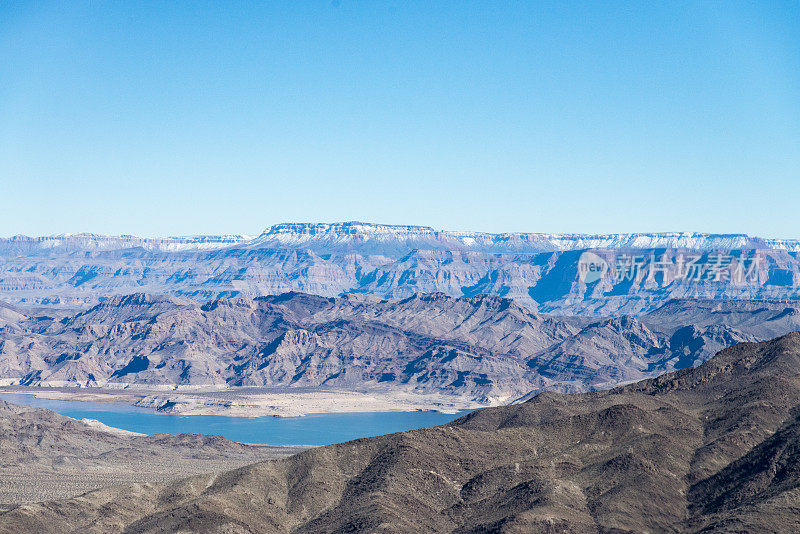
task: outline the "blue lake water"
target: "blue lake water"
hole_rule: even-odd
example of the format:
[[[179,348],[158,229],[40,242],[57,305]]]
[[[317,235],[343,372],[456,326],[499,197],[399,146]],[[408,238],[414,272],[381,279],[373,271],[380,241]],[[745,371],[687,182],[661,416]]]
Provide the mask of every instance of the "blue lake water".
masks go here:
[[[109,426],[146,434],[177,434],[187,432],[220,435],[232,440],[247,443],[279,445],[297,444],[312,445],[327,445],[364,437],[368,437],[447,423],[467,413],[463,411],[456,414],[445,414],[433,411],[326,414],[313,414],[301,417],[258,417],[254,418],[196,415],[184,416],[158,413],[150,410],[119,403],[101,403],[40,399],[30,394],[0,393],[0,399],[17,404],[45,408],[75,419],[95,419]]]

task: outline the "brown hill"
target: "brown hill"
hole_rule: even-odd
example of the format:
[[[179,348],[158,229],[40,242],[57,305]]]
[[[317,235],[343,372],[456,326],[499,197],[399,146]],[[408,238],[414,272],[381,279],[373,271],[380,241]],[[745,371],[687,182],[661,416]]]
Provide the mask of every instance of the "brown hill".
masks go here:
[[[694,532],[706,530],[738,532],[792,532],[800,529],[800,502],[797,442],[800,401],[800,332],[768,342],[740,344],[725,350],[701,366],[603,392],[568,395],[546,392],[523,404],[477,411],[447,426],[423,429],[314,449],[283,460],[264,462],[214,476],[199,476],[168,485],[155,484],[99,490],[75,499],[30,505],[0,515],[0,531],[5,532],[286,532]]]

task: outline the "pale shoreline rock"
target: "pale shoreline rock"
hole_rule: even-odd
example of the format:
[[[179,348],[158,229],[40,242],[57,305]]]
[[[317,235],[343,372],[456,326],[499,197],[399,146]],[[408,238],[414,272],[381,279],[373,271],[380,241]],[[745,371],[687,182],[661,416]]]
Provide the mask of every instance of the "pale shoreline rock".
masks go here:
[[[182,415],[213,415],[233,417],[296,417],[314,414],[378,412],[438,411],[442,413],[453,414],[463,410],[500,405],[500,401],[483,404],[447,395],[416,395],[400,391],[392,392],[354,392],[330,390],[303,392],[239,393],[234,390],[162,393],[158,391],[135,389],[118,391],[88,388],[32,388],[12,387],[0,389],[0,394],[7,393],[32,395],[41,399],[98,403],[114,403],[150,409],[155,412]]]

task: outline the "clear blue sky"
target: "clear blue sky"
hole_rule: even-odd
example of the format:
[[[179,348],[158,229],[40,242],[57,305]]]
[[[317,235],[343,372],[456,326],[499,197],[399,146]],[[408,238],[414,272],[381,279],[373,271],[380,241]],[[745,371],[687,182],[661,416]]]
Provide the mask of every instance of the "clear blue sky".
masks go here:
[[[778,237],[800,237],[800,2],[422,2],[376,2],[341,0],[330,2],[0,2],[0,235],[81,232],[169,235],[201,233],[255,233],[275,222],[356,220],[417,224],[460,230],[576,232],[685,231],[741,232]]]

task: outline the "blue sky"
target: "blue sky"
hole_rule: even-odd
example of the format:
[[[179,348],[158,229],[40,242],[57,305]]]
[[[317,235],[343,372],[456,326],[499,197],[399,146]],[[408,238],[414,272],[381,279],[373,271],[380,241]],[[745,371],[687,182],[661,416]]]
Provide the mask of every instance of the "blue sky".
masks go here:
[[[255,233],[276,222],[361,220],[462,230],[554,232],[704,231],[800,238],[800,2],[360,2],[341,0],[333,2],[2,2],[0,12],[0,235],[93,231],[112,234],[167,235],[203,233]]]

